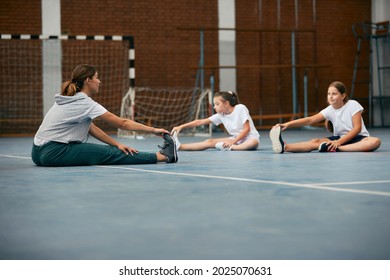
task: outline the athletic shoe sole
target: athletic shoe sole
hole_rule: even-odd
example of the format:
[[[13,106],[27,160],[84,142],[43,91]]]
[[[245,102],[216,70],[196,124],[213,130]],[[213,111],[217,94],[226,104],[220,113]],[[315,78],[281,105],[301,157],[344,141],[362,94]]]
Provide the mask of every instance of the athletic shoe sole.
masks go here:
[[[283,145],[284,145],[283,141],[281,137],[281,128],[280,126],[272,129],[271,130],[269,135],[272,143],[272,148],[275,153],[282,153],[284,152],[284,148]]]

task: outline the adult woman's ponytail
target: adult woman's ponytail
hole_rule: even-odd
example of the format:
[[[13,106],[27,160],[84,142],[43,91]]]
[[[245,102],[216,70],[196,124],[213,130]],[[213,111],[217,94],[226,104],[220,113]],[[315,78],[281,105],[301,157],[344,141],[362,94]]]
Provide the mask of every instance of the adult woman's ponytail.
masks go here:
[[[62,84],[61,95],[68,96],[72,96],[83,89],[84,81],[88,78],[92,79],[95,73],[96,73],[96,69],[93,65],[89,65],[83,64],[78,66],[74,69],[74,70],[72,74],[72,79],[69,81],[67,81]]]
[[[62,84],[61,95],[68,96],[73,96],[78,91],[77,89],[77,85],[71,81],[67,81]]]

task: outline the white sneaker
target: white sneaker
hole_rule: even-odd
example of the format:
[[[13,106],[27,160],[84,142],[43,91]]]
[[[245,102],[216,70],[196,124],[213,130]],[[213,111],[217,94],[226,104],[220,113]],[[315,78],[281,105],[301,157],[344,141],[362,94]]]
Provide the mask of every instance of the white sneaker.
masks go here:
[[[179,149],[181,145],[181,144],[178,138],[177,133],[178,135],[177,131],[174,131],[172,135],[173,138],[175,142],[177,150],[179,150]]]
[[[225,144],[222,142],[218,142],[215,144],[215,148],[222,151],[230,151],[231,149],[231,147],[227,148],[226,149],[223,145]]]

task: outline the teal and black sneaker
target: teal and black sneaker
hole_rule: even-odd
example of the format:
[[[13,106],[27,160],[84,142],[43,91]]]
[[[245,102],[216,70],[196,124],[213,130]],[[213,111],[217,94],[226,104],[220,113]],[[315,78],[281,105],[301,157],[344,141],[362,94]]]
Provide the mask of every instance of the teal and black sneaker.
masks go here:
[[[161,149],[160,152],[162,154],[166,156],[167,158],[167,163],[175,163],[178,161],[177,150],[176,144],[174,139],[170,134],[166,133],[163,134],[164,141],[163,145],[158,147]]]
[[[318,150],[320,152],[339,152],[339,149],[338,148],[334,150],[328,150],[328,143],[326,142],[324,142],[320,144]]]

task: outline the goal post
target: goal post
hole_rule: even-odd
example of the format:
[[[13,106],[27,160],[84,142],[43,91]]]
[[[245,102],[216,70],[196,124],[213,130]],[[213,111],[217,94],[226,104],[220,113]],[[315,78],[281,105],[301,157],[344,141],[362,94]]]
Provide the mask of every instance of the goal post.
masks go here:
[[[73,69],[80,64],[90,64],[95,65],[102,79],[102,84],[98,94],[94,96],[95,100],[112,112],[119,115],[122,98],[130,87],[135,87],[135,72],[134,61],[135,53],[133,36],[107,35],[56,35],[22,34],[0,34],[0,135],[20,135],[25,134],[30,135],[36,132],[42,120],[45,111],[44,107],[51,106],[54,101],[54,95],[60,92],[62,81],[70,79]],[[47,79],[47,71],[59,73],[62,80]],[[97,121],[99,126],[107,131],[116,132],[112,127],[102,121]],[[48,83],[52,83],[50,92],[44,93]],[[44,42],[58,42],[58,44],[44,44]],[[57,50],[60,44],[60,51],[51,49],[56,46]]]
[[[164,128],[168,130],[175,126],[195,119],[208,117],[212,112],[212,94],[210,90],[202,90],[198,88],[135,88],[135,59],[134,40],[132,36],[100,35],[45,35],[23,34],[0,34],[0,135],[30,135],[36,132],[42,120],[46,106],[50,107],[54,101],[53,96],[61,91],[61,85],[64,80],[70,79],[73,69],[80,64],[91,64],[96,66],[102,81],[99,93],[93,98],[113,113],[151,126]],[[183,130],[183,135],[211,136],[211,125]],[[137,133],[118,131],[102,121],[96,120],[97,125],[109,133],[116,132],[120,137],[133,136]],[[45,71],[52,71],[59,74],[63,81],[55,81],[47,78]],[[51,90],[44,94],[44,90],[49,82]],[[44,44],[44,42],[57,42],[54,44]]]
[[[158,128],[163,128],[170,130],[174,127],[187,122],[197,119],[206,118],[212,114],[212,91],[208,89],[201,90],[200,88],[161,88],[139,87],[131,87],[122,100],[120,117],[130,119],[146,125]],[[181,130],[181,135],[192,136],[211,136],[212,132],[212,125],[208,125]],[[133,138],[139,136],[148,136],[149,134],[118,129],[118,137],[125,138]]]

